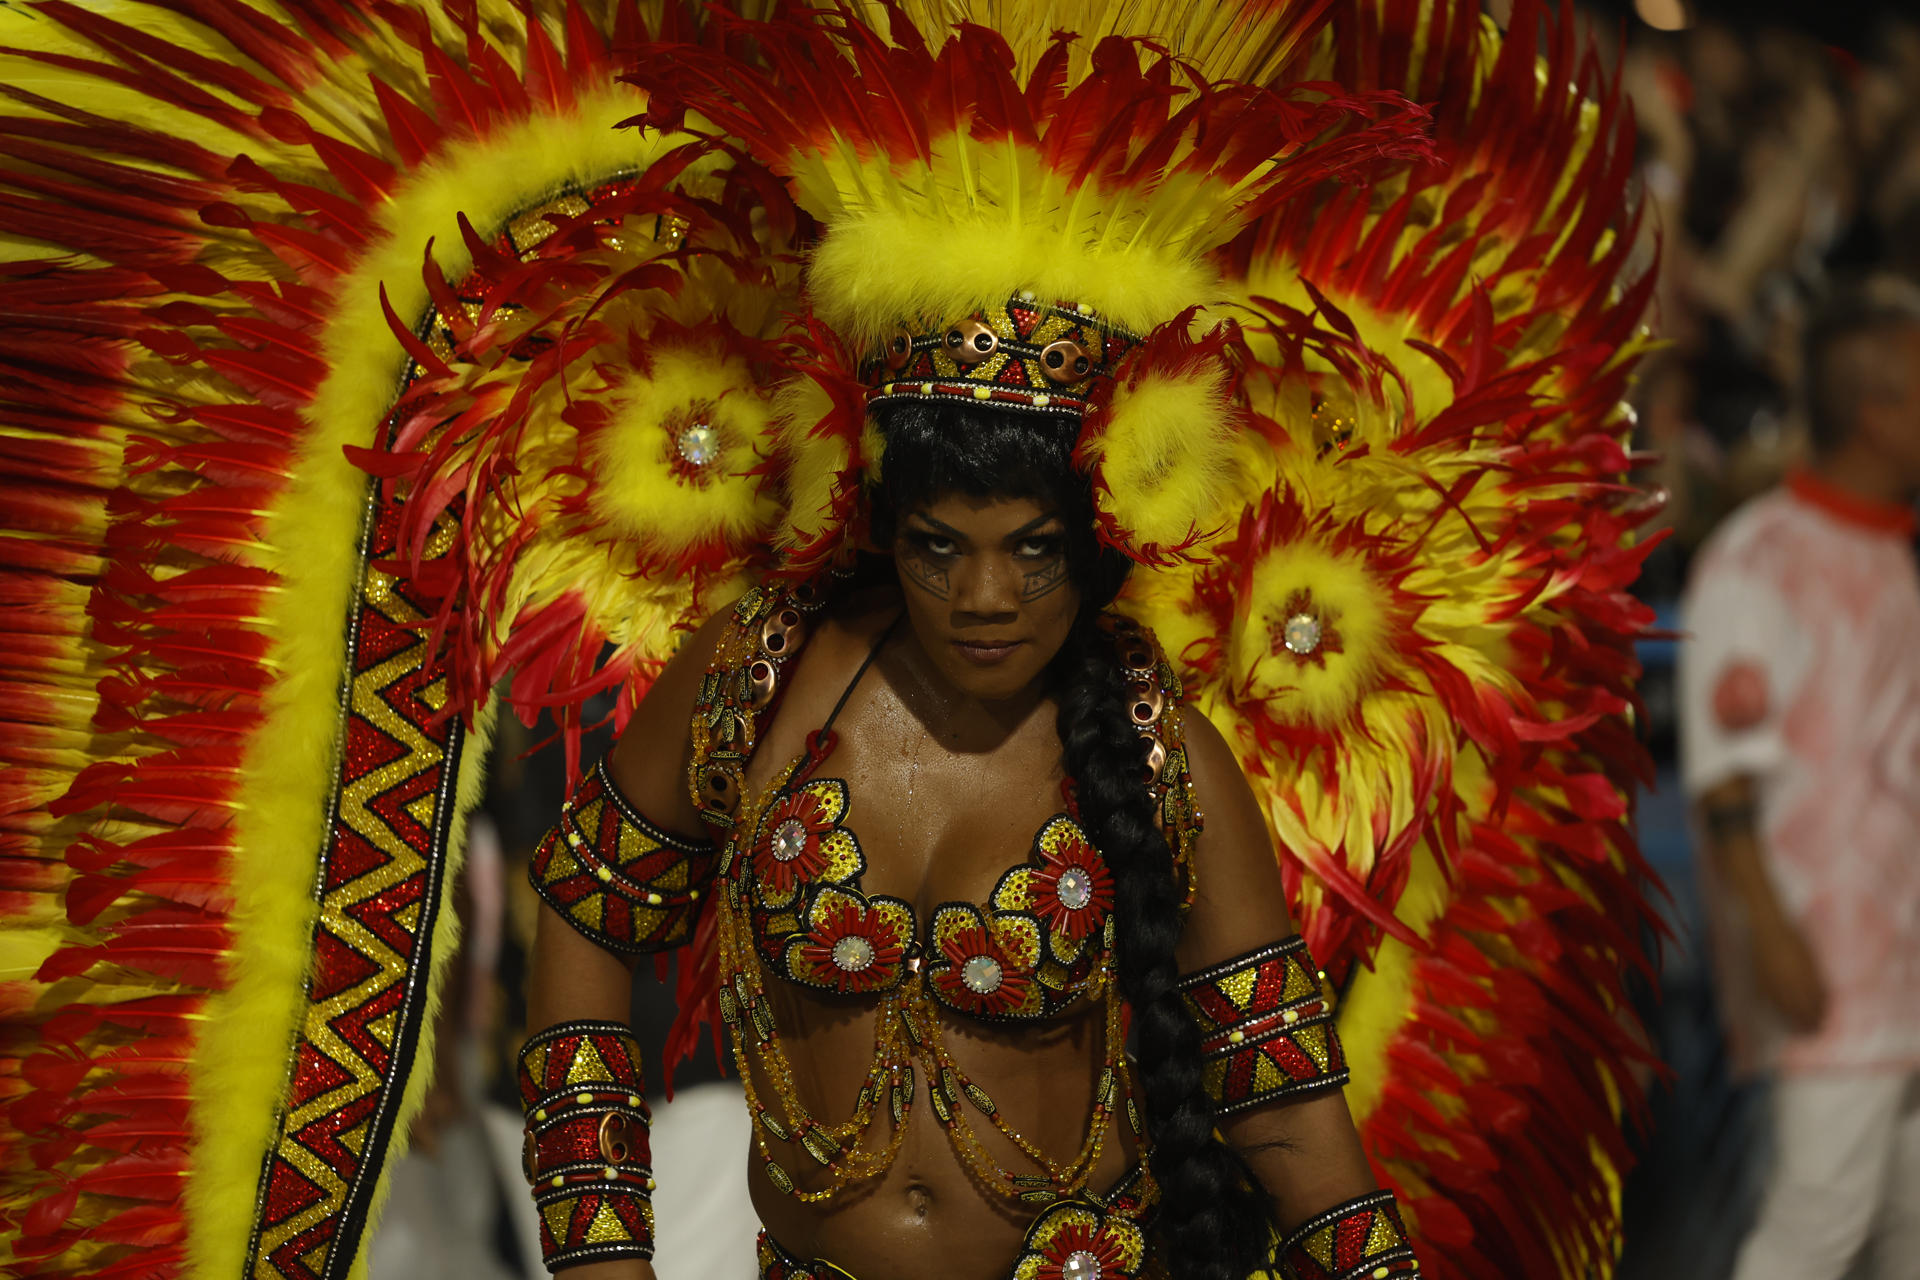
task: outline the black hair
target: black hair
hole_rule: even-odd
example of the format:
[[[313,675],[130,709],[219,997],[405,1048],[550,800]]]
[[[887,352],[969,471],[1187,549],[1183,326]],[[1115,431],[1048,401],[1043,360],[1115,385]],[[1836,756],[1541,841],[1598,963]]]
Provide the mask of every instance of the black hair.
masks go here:
[[[1871,389],[1862,382],[1860,362],[1844,359],[1845,349],[1859,339],[1920,329],[1920,295],[1902,280],[1855,281],[1837,290],[1814,315],[1805,333],[1804,366],[1805,398],[1810,439],[1815,455],[1829,455],[1850,438],[1858,423],[1863,400]]]
[[[1272,1240],[1272,1222],[1260,1184],[1237,1153],[1215,1136],[1212,1106],[1203,1089],[1199,1032],[1178,994],[1175,952],[1184,920],[1170,849],[1143,778],[1142,743],[1129,715],[1124,674],[1096,618],[1122,587],[1129,561],[1097,540],[1091,485],[1072,465],[1076,418],[956,403],[909,401],[882,407],[877,417],[886,445],[873,506],[875,540],[888,545],[899,517],[946,494],[1035,499],[1055,507],[1068,527],[1069,574],[1082,593],[1080,616],[1051,669],[1064,764],[1076,787],[1082,825],[1114,874],[1119,988],[1131,1007],[1134,1050],[1152,1144],[1150,1168],[1163,1196],[1154,1225],[1164,1266],[1175,1280],[1239,1280],[1266,1261]]]

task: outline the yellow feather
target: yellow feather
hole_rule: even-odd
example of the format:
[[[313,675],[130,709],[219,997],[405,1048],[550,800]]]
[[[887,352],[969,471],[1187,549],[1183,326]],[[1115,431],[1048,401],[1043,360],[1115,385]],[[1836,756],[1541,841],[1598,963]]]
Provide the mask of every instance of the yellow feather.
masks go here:
[[[1069,84],[1084,80],[1091,71],[1090,52],[1098,40],[1110,35],[1146,38],[1192,64],[1209,80],[1265,81],[1300,51],[1284,34],[1276,6],[1235,3],[1194,4],[1186,0],[1054,0],[1020,5],[1013,15],[1004,0],[905,0],[899,8],[935,46],[948,28],[960,21],[983,25],[1002,33],[1011,47],[1020,77],[1025,80],[1058,31],[1071,31],[1083,37],[1070,51],[1067,70]],[[854,6],[876,30],[887,30],[887,9],[868,0]]]
[[[1049,216],[1055,208],[1048,195],[1036,190],[1014,196],[1001,192],[1006,204],[967,210],[966,215],[895,208],[851,210],[829,228],[811,257],[806,283],[819,316],[859,350],[875,345],[903,321],[945,322],[1029,288],[1045,300],[1087,304],[1121,327],[1143,333],[1196,303],[1220,297],[1222,288],[1217,272],[1181,244],[1104,244],[1091,230],[1063,225]]]
[[[1087,444],[1094,461],[1101,505],[1139,542],[1172,547],[1186,542],[1196,533],[1211,533],[1225,520],[1225,502],[1235,488],[1239,444],[1236,417],[1229,411],[1225,370],[1211,361],[1204,369],[1182,376],[1150,376],[1116,389],[1106,430]]]
[[[1401,940],[1384,936],[1370,966],[1357,967],[1338,1009],[1337,1024],[1354,1075],[1345,1092],[1355,1123],[1362,1126],[1378,1104],[1392,1075],[1386,1054],[1391,1040],[1404,1027],[1412,995],[1414,950]],[[1422,843],[1412,857],[1407,886],[1395,906],[1395,915],[1422,937],[1443,911],[1451,896],[1444,873],[1432,851]]]
[[[839,437],[812,434],[812,428],[831,410],[831,398],[811,378],[795,377],[775,390],[773,417],[781,454],[785,461],[786,524],[781,533],[782,543],[789,547],[802,546],[833,528],[832,509],[841,485],[847,482],[853,458],[847,443]]]
[[[1392,624],[1385,590],[1369,571],[1362,555],[1337,553],[1317,541],[1303,540],[1278,547],[1261,560],[1229,648],[1229,662],[1237,677],[1246,681],[1249,695],[1265,702],[1267,711],[1282,721],[1333,727],[1349,716],[1358,700],[1374,688],[1381,670],[1393,657]],[[1275,623],[1283,627],[1295,595],[1309,601],[1326,634],[1314,661],[1301,660],[1284,648],[1276,648]]]
[[[186,1202],[191,1266],[203,1274],[240,1275],[254,1209],[260,1157],[288,1075],[284,1056],[260,1051],[262,1044],[289,1044],[304,1011],[318,857],[326,834],[325,799],[333,784],[345,650],[341,624],[355,588],[360,525],[367,480],[342,454],[343,445],[371,445],[406,365],[380,311],[377,288],[384,282],[397,315],[417,318],[429,305],[419,266],[427,237],[449,279],[459,279],[471,265],[454,218],[461,210],[485,234],[565,188],[643,169],[671,140],[611,127],[635,109],[630,90],[586,96],[575,117],[530,120],[480,143],[461,144],[400,186],[377,215],[384,237],[355,267],[318,345],[331,374],[312,401],[294,481],[269,510],[262,559],[281,576],[282,589],[269,599],[264,627],[273,640],[270,659],[281,675],[266,693],[266,719],[244,764],[236,842],[247,854],[233,866],[235,958],[230,989],[211,998],[191,1066],[198,1155]]]
[[[587,492],[590,507],[612,532],[672,555],[718,536],[732,542],[770,524],[774,511],[752,471],[762,460],[756,448],[768,426],[768,407],[743,359],[724,360],[718,352],[670,349],[652,352],[650,373],[630,376],[613,389],[614,419],[589,445],[592,479]],[[677,433],[699,423],[717,432],[720,455],[691,474],[680,454]]]

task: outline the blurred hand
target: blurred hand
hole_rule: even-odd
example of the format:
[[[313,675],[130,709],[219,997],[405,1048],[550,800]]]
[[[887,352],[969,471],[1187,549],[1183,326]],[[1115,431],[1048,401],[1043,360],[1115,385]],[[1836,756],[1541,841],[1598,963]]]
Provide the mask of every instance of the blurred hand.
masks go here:
[[[438,1155],[441,1136],[445,1130],[459,1122],[466,1112],[466,1104],[456,1079],[458,1071],[442,1057],[435,1060],[435,1073],[424,1097],[421,1109],[415,1116],[410,1129],[410,1145],[431,1157]]]
[[[628,1259],[618,1259],[566,1268],[560,1274],[567,1280],[656,1280],[656,1275],[651,1262]]]
[[[1816,1030],[1824,1019],[1828,1005],[1828,992],[1816,959],[1802,931],[1787,920],[1781,919],[1755,932],[1753,957],[1761,992],[1794,1031],[1805,1034]]]

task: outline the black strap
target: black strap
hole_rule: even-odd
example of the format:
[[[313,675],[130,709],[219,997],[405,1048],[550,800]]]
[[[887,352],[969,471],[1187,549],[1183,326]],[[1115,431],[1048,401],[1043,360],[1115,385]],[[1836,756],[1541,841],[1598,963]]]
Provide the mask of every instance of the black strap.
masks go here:
[[[854,674],[818,732],[823,740],[862,679],[875,660],[903,617],[904,613],[895,617],[878,636],[861,664]]]

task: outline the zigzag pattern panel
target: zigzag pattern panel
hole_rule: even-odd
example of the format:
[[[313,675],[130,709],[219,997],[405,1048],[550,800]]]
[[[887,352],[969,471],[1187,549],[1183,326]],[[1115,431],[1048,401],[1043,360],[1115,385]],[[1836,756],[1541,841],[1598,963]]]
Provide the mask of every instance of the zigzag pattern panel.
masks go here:
[[[264,1172],[249,1271],[252,1280],[328,1280],[345,1274],[356,1252],[373,1186],[384,1160],[423,1018],[432,931],[441,903],[460,743],[459,719],[435,720],[446,701],[443,673],[419,624],[424,615],[404,584],[373,566],[395,553],[399,508],[389,503],[376,515],[351,640],[352,662],[341,778],[320,887],[321,905],[308,1007],[295,1052],[291,1095]],[[447,521],[437,530],[430,550],[443,556],[453,541],[453,524]]]

